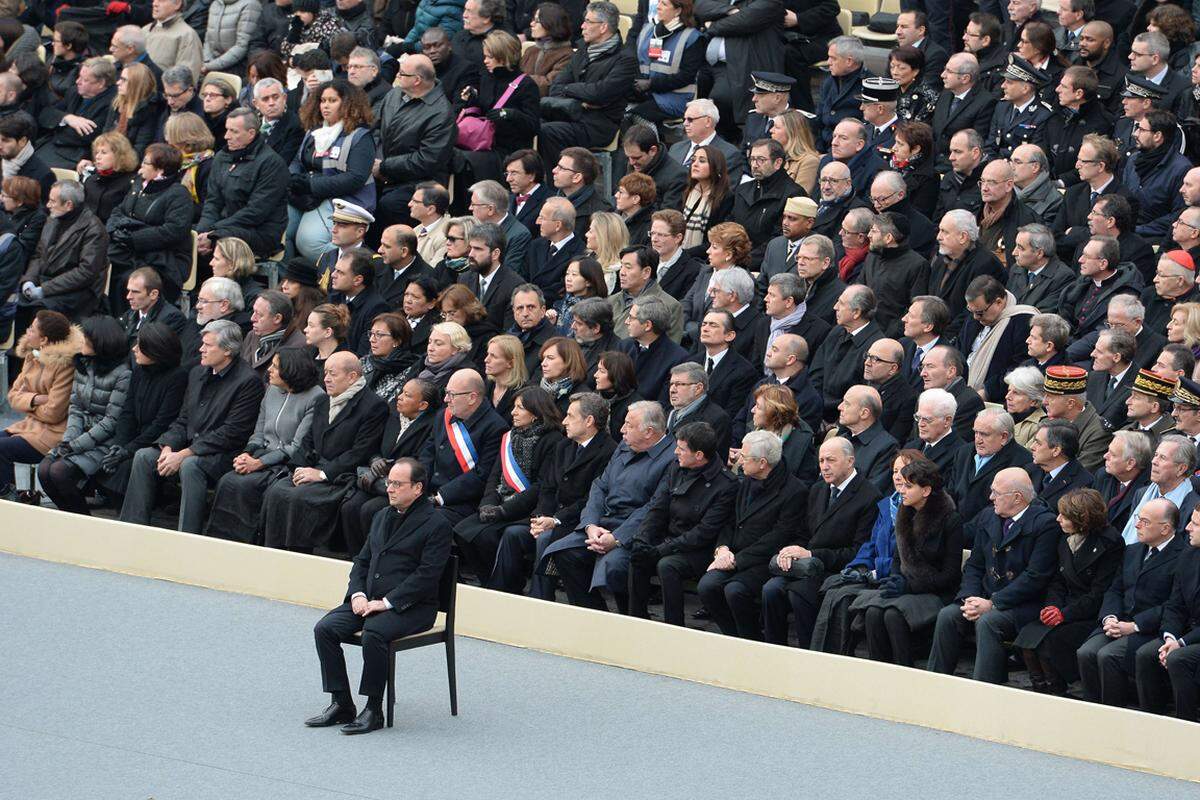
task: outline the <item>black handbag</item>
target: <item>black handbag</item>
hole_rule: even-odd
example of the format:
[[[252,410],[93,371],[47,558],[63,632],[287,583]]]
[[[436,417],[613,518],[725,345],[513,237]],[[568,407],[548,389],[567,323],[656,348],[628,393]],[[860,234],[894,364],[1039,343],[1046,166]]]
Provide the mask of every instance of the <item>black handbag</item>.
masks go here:
[[[540,110],[543,121],[561,121],[565,122],[578,121],[584,112],[581,101],[571,98],[553,96],[541,97],[540,104]]]

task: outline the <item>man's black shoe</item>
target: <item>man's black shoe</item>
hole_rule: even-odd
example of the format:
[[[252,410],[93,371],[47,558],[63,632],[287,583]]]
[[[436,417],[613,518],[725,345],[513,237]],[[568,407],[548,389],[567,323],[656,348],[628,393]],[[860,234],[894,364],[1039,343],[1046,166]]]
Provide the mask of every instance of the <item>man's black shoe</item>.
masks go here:
[[[382,728],[384,725],[384,718],[381,712],[372,710],[371,708],[364,708],[352,722],[342,727],[340,731],[344,734],[351,735],[366,733]]]
[[[354,705],[346,706],[333,702],[320,714],[306,720],[304,724],[308,727],[328,727],[336,725],[344,725],[354,721],[356,712]]]

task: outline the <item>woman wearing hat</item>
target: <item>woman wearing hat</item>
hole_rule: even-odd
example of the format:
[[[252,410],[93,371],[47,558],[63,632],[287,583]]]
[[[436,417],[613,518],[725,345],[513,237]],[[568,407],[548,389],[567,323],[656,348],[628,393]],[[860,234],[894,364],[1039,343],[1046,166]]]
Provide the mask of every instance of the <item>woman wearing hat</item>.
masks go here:
[[[326,293],[319,287],[319,275],[313,264],[302,258],[293,258],[286,263],[280,274],[279,290],[292,300],[293,308],[293,316],[292,329],[299,329],[305,326],[310,313],[327,299]],[[290,329],[285,339],[291,334]]]
[[[288,187],[288,226],[286,238],[288,250],[315,261],[330,244],[335,198],[345,200],[345,211],[359,223],[372,224],[376,195],[372,170],[375,158],[375,144],[370,132],[373,116],[367,96],[361,89],[345,80],[336,79],[322,84],[310,94],[300,111],[300,120],[307,132],[290,167],[291,178]]]

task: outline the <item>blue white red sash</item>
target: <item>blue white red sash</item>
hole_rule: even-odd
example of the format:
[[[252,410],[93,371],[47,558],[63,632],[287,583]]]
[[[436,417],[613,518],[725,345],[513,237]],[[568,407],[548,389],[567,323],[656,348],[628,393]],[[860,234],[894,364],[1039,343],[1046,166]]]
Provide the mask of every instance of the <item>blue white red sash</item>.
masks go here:
[[[502,436],[500,451],[501,457],[502,476],[506,484],[515,491],[519,493],[527,490],[529,484],[527,479],[516,460],[511,441],[511,432],[506,431]]]
[[[446,409],[444,413],[444,423],[449,443],[455,454],[456,458],[463,473],[469,472],[476,466],[477,453],[467,428],[462,421],[451,422],[452,416],[450,409]]]

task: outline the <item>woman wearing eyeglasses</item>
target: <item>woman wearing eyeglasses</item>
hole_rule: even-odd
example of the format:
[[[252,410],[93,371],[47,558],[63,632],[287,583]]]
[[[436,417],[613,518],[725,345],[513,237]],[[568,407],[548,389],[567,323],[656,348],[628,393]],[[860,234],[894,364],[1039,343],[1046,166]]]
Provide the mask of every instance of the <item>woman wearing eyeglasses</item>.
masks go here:
[[[393,312],[386,312],[375,317],[368,334],[370,352],[363,360],[363,374],[368,386],[389,405],[393,404],[408,377],[407,371],[420,361],[408,348],[411,331],[404,316]]]

